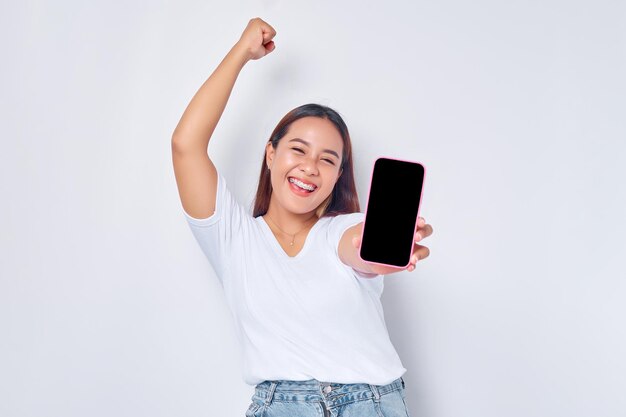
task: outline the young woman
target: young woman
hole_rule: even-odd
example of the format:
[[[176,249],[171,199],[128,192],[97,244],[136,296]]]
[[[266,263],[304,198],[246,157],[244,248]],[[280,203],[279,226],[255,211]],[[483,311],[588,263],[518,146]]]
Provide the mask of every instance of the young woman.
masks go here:
[[[363,262],[357,257],[364,214],[360,212],[353,172],[351,143],[347,127],[338,113],[326,106],[307,104],[292,110],[277,125],[266,146],[252,216],[232,195],[224,178],[207,155],[208,142],[225,107],[239,72],[248,61],[261,58],[274,50],[274,29],[260,18],[251,19],[239,40],[191,100],[173,134],[172,145],[174,169],[185,216],[195,237],[220,280],[235,322],[241,349],[244,382],[256,388],[246,416],[284,417],[345,416],[407,417],[403,366],[388,336],[380,301],[384,276],[402,270]],[[413,258],[407,270],[413,271],[417,261],[428,256],[429,249],[416,243],[431,234],[433,229],[420,217]]]

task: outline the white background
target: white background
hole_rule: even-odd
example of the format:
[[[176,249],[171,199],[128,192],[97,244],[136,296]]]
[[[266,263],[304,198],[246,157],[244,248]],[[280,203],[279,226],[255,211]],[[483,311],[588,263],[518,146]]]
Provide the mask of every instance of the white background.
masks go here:
[[[436,231],[427,241],[432,255],[415,270],[387,276],[383,302],[390,335],[405,366],[409,408],[413,417],[626,416],[626,286],[625,282],[626,144],[626,5],[618,1],[361,1],[131,1],[3,2],[0,11],[2,145],[0,159],[0,415],[8,417],[53,416],[243,416],[254,390],[242,381],[233,324],[217,279],[193,238],[182,214],[171,161],[170,136],[191,97],[237,40],[250,18],[260,16],[277,29],[275,52],[244,67],[208,152],[241,202],[251,206],[266,141],[278,120],[290,109],[310,101],[332,106],[344,116],[353,138],[356,175],[361,204],[365,208],[372,162],[379,154],[421,161],[427,168],[422,214]]]

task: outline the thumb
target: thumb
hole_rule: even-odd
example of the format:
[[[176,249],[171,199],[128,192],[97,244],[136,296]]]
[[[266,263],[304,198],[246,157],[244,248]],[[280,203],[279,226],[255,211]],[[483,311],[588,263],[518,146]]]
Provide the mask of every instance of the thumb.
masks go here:
[[[361,237],[357,235],[352,238],[352,243],[355,248],[359,248],[361,243]]]
[[[271,41],[265,44],[264,45],[266,52],[266,54],[271,52],[275,49],[275,45],[273,41]]]

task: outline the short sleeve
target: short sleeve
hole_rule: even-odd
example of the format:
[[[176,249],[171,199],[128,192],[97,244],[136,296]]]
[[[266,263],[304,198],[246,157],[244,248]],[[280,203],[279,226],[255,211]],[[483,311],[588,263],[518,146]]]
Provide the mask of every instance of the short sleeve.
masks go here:
[[[331,219],[328,228],[328,233],[327,237],[329,243],[333,249],[334,256],[339,260],[338,247],[339,243],[345,231],[349,228],[364,221],[364,213],[356,212],[354,213],[338,215]],[[344,265],[351,270],[356,277],[372,279],[382,277],[382,275],[369,274],[365,274],[355,270]]]
[[[248,215],[243,206],[239,204],[229,189],[225,179],[218,171],[218,177],[216,195],[216,204],[214,213],[209,217],[202,219],[192,217],[183,209],[184,215],[196,240],[221,282],[229,262],[228,255],[235,239],[242,234]]]

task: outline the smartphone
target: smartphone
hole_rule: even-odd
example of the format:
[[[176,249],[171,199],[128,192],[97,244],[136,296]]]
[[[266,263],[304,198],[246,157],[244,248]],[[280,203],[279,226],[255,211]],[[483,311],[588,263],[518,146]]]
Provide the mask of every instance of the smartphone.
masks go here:
[[[422,197],[425,169],[422,163],[385,157],[380,157],[374,163],[366,209],[359,255],[363,261],[400,268],[406,268],[410,263],[410,259],[413,253],[414,241],[414,235],[416,231],[420,204]]]

